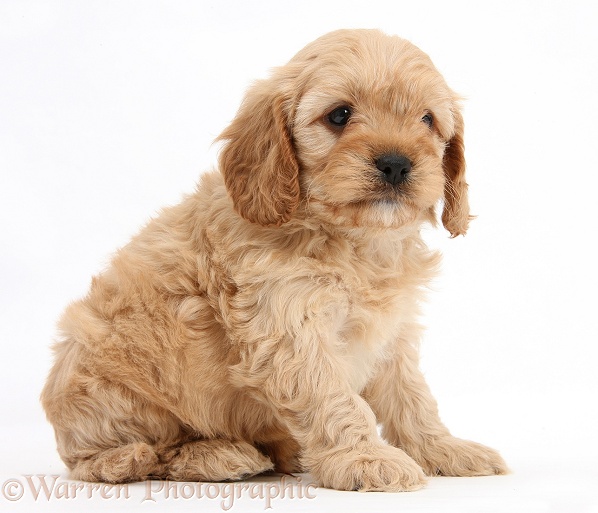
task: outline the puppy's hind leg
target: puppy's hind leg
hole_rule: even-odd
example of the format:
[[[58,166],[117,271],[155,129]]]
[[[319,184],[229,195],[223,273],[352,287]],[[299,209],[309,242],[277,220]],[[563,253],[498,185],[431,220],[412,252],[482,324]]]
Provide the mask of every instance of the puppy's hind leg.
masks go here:
[[[272,461],[247,442],[222,439],[202,439],[198,434],[182,424],[180,419],[165,409],[144,399],[130,390],[116,383],[84,376],[79,384],[73,379],[68,397],[61,389],[46,388],[42,398],[49,418],[54,424],[59,454],[70,470],[72,478],[95,482],[123,483],[155,478],[178,480],[201,480],[212,481],[233,480],[263,472],[273,467]]]
[[[272,461],[247,442],[222,439],[202,439],[204,440],[191,441],[167,450],[162,453],[161,458],[164,463],[160,477],[176,481],[202,481],[217,482],[242,479],[274,469]]]
[[[71,467],[70,475],[71,479],[96,482],[121,483],[139,481],[158,476],[162,473],[162,466],[154,447],[144,442],[136,442],[98,452],[84,459],[77,460]]]
[[[84,481],[118,483],[139,481],[154,478],[168,479],[175,481],[201,481],[216,482],[238,480],[274,469],[272,461],[247,442],[214,439],[187,442],[177,446],[164,449],[142,442],[132,443],[98,452],[76,462],[71,471],[71,478]]]

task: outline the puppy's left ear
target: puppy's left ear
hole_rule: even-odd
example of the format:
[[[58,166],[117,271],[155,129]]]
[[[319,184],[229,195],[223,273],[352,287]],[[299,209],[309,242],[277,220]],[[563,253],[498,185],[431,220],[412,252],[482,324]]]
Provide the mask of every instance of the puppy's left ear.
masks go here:
[[[464,148],[463,133],[464,129],[462,114],[455,109],[455,133],[447,144],[443,161],[445,176],[444,199],[444,206],[442,216],[443,225],[451,234],[453,238],[459,235],[465,235],[471,218],[469,211],[468,193],[467,192],[468,186],[465,180],[465,170],[466,166],[464,154]]]
[[[266,226],[273,225],[280,225],[288,221],[298,205],[300,194],[299,177],[299,167],[291,140],[289,116],[290,101],[282,92],[276,79],[272,78],[257,83],[249,90],[235,118],[217,139],[226,141],[219,158],[220,169],[223,175],[227,189],[239,214],[247,220]]]

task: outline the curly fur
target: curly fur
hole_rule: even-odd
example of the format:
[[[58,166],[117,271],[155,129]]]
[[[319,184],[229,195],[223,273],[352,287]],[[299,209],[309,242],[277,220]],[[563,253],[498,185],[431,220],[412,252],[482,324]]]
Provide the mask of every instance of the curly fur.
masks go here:
[[[117,483],[152,478],[216,481],[238,479],[269,470],[311,472],[321,485],[343,490],[411,491],[424,485],[426,475],[488,475],[507,471],[495,450],[453,438],[438,417],[436,404],[418,368],[418,307],[423,288],[436,271],[440,255],[427,249],[418,232],[423,222],[435,223],[435,206],[444,199],[442,222],[452,236],[466,233],[469,217],[463,148],[463,124],[457,99],[424,53],[406,41],[374,31],[335,31],[308,45],[287,64],[250,89],[235,119],[220,137],[224,144],[217,171],[204,174],[195,192],[174,207],[166,209],[115,255],[109,267],[92,281],[88,296],[69,305],[60,322],[61,339],[55,346],[56,359],[41,398],[56,433],[59,453],[75,479]],[[384,181],[374,162],[379,155],[390,152],[405,154],[414,165],[406,182],[395,187]],[[350,104],[353,116],[342,130],[329,125],[326,116],[333,108]],[[432,127],[421,121],[426,112],[434,116]]]

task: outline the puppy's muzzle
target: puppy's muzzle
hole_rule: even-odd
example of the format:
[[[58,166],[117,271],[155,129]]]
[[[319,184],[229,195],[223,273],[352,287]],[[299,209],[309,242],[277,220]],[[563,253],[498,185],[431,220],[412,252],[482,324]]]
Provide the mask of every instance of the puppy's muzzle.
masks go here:
[[[382,178],[393,186],[400,184],[406,180],[412,168],[412,163],[408,158],[402,155],[392,153],[380,156],[375,162],[377,169],[382,172]]]

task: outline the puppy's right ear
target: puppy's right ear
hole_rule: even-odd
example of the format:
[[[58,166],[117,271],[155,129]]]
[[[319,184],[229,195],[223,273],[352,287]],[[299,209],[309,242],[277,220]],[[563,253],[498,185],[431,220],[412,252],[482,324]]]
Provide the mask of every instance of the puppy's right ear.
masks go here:
[[[290,100],[278,89],[275,79],[257,82],[248,92],[236,116],[232,122],[217,139],[226,141],[219,158],[220,171],[223,175],[228,192],[239,214],[249,221],[263,225],[280,225],[288,221],[299,204],[300,191],[299,182],[299,166],[291,140],[289,116]]]

